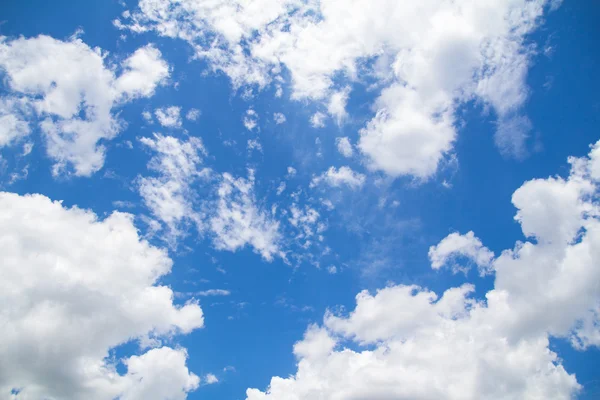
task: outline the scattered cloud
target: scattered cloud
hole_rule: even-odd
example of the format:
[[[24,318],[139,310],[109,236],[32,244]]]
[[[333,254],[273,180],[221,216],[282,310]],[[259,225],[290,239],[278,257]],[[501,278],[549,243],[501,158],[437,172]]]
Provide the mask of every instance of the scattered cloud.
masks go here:
[[[255,150],[262,153],[263,151],[263,149],[261,143],[256,139],[249,139],[247,142],[247,148],[249,152]]]
[[[175,106],[171,106],[160,108],[155,110],[155,115],[160,125],[166,128],[181,128],[182,124],[181,115],[181,107]]]
[[[146,176],[138,178],[139,191],[144,203],[153,215],[167,227],[169,233],[165,237],[172,247],[176,245],[178,237],[185,234],[186,224],[192,222],[199,230],[203,229],[203,216],[194,206],[194,192],[191,187],[194,181],[205,177],[209,174],[209,170],[201,167],[206,151],[201,140],[195,137],[190,137],[186,142],[177,138],[156,134],[151,138],[141,138],[140,142],[155,153],[148,164],[149,170],[156,172],[158,176]]]
[[[219,379],[214,375],[215,374],[209,373],[204,376],[203,382],[208,385],[218,383],[219,381]]]
[[[248,109],[245,114],[244,118],[243,119],[243,123],[247,130],[252,131],[258,128],[258,115],[256,111],[252,109]]]
[[[351,145],[350,141],[348,137],[339,137],[337,138],[336,139],[336,145],[339,153],[343,155],[344,157],[348,158],[352,157],[354,153],[352,143]]]
[[[367,77],[376,79],[375,85],[384,88],[373,106],[375,117],[363,128],[358,146],[373,170],[381,170],[392,176],[409,175],[423,179],[433,176],[441,161],[452,152],[457,133],[455,113],[459,105],[477,99],[494,110],[498,118],[498,142],[502,151],[519,155],[522,147],[506,147],[505,134],[511,130],[503,125],[523,121],[522,108],[528,96],[526,78],[530,60],[535,53],[527,44],[526,36],[536,29],[545,11],[557,8],[557,1],[537,0],[501,0],[483,7],[466,0],[448,3],[441,0],[431,1],[424,5],[385,0],[367,4],[360,1],[350,3],[281,1],[269,0],[253,3],[217,1],[206,5],[192,0],[162,1],[140,0],[138,8],[114,24],[119,28],[139,32],[154,31],[161,35],[185,40],[216,71],[221,71],[228,75],[234,87],[252,85],[263,88],[275,81],[279,90],[283,66],[290,75],[291,98],[298,100],[308,99],[323,103],[339,124],[344,120],[351,84]],[[511,135],[518,143],[523,143],[528,131],[522,128]],[[321,127],[324,123],[324,113],[312,116],[312,126]],[[346,76],[346,84],[340,89],[339,76]],[[363,60],[373,60],[372,67],[364,65]]]
[[[120,64],[121,73],[118,77],[104,62],[104,55],[99,49],[94,50],[77,38],[65,42],[43,35],[33,38],[22,38],[0,41],[0,66],[6,74],[9,94],[0,100],[0,117],[2,121],[0,133],[0,145],[5,145],[29,133],[31,126],[18,116],[31,109],[40,121],[39,126],[44,137],[47,153],[54,163],[53,175],[72,172],[78,176],[90,176],[104,165],[105,149],[99,142],[114,139],[123,128],[123,124],[114,114],[115,108],[138,97],[150,97],[158,86],[164,84],[170,73],[168,65],[161,57],[161,53],[150,44],[137,50]],[[14,96],[21,96],[17,102]]]
[[[520,224],[524,235],[534,241],[516,242],[514,248],[505,250],[496,258],[471,231],[465,235],[451,234],[430,250],[433,269],[440,269],[454,253],[464,256],[495,272],[494,287],[486,293],[484,302],[473,297],[475,286],[468,284],[448,289],[441,295],[415,285],[391,285],[373,294],[366,290],[356,295],[356,307],[346,315],[329,311],[325,314],[323,326],[310,325],[303,339],[294,345],[294,353],[298,361],[296,374],[286,378],[273,377],[266,392],[255,389],[247,389],[247,400],[334,398],[407,399],[443,398],[448,399],[573,398],[582,388],[574,375],[567,372],[557,354],[548,347],[550,336],[568,338],[577,349],[600,345],[600,293],[598,289],[600,253],[600,208],[598,196],[600,142],[592,147],[589,157],[570,158],[571,170],[567,178],[553,177],[525,182],[511,197],[518,211],[515,218]]]
[[[235,178],[228,173],[223,173],[218,192],[217,207],[209,222],[211,231],[214,236],[213,241],[216,248],[220,250],[235,251],[250,245],[254,251],[262,256],[265,260],[270,261],[276,256],[281,255],[280,245],[281,235],[279,231],[279,224],[272,216],[257,205],[254,192],[254,174],[250,170],[249,179]]]
[[[280,113],[274,113],[273,115],[273,119],[277,125],[282,124],[286,122],[286,118],[284,114]]]
[[[211,289],[203,291],[197,292],[197,295],[200,296],[204,297],[211,296],[228,296],[232,293],[228,290],[220,289]]]
[[[320,112],[317,112],[311,117],[310,122],[313,128],[321,128],[325,127],[325,121],[327,117],[324,113]]]
[[[193,122],[197,121],[200,117],[201,116],[201,112],[199,109],[193,108],[192,107],[186,114],[186,119]]]
[[[340,187],[345,185],[354,190],[359,189],[365,182],[366,178],[364,174],[358,173],[346,166],[343,166],[338,169],[331,167],[325,172],[320,175],[313,178],[310,185],[312,188],[323,183],[332,187]]]

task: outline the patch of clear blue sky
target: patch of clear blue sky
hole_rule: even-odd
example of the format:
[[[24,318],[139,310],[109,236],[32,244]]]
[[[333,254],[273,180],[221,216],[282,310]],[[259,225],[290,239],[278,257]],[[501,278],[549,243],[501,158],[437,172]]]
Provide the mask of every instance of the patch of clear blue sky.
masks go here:
[[[189,368],[199,375],[210,372],[218,374],[222,382],[191,393],[190,398],[241,399],[247,386],[265,388],[271,376],[292,374],[295,370],[292,348],[310,322],[320,322],[326,308],[341,305],[352,308],[355,294],[364,288],[375,289],[389,282],[422,284],[438,292],[467,280],[464,276],[430,270],[427,260],[427,249],[452,231],[474,231],[496,254],[523,238],[510,199],[512,194],[525,180],[568,173],[567,156],[587,154],[588,145],[598,139],[600,118],[600,52],[598,48],[600,5],[594,1],[566,1],[559,10],[547,16],[545,24],[530,38],[540,51],[529,72],[530,97],[525,109],[535,128],[528,146],[530,155],[519,161],[501,156],[493,143],[494,114],[486,115],[478,105],[467,104],[462,111],[466,125],[460,129],[455,148],[459,163],[457,171],[448,170],[426,184],[414,186],[406,179],[399,179],[378,192],[344,193],[335,212],[322,211],[329,221],[327,243],[335,252],[323,265],[345,266],[342,272],[333,276],[308,264],[294,270],[279,260],[267,264],[248,249],[233,253],[214,251],[209,242],[192,235],[184,243],[193,250],[173,252],[174,272],[164,280],[176,290],[191,291],[218,288],[231,290],[232,296],[201,299],[207,327],[175,340],[189,350]],[[121,110],[121,117],[129,125],[118,138],[108,144],[106,167],[91,178],[51,179],[49,163],[39,142],[35,149],[29,177],[9,187],[18,193],[39,192],[68,204],[92,209],[101,216],[111,212],[115,200],[129,200],[139,205],[129,211],[144,212],[131,181],[139,174],[145,174],[149,155],[134,141],[155,131],[170,133],[157,125],[149,126],[142,121],[141,111],[172,105],[203,110],[199,122],[183,122],[191,135],[201,136],[210,154],[209,166],[218,171],[245,177],[247,165],[257,168],[257,198],[275,202],[274,190],[290,164],[300,172],[287,188],[307,187],[312,175],[329,167],[349,164],[334,149],[335,136],[349,136],[355,143],[359,129],[372,114],[369,105],[376,94],[355,86],[349,104],[351,120],[340,128],[330,122],[326,129],[314,130],[307,121],[315,105],[288,101],[287,90],[281,100],[273,97],[273,89],[267,89],[248,102],[233,93],[227,78],[221,75],[201,75],[206,66],[200,61],[189,61],[193,53],[185,42],[148,35],[127,35],[127,41],[118,40],[121,33],[110,22],[125,9],[116,1],[84,1],[6,0],[2,6],[0,34],[13,37],[46,34],[64,40],[81,27],[85,43],[110,51],[109,60],[116,60],[153,41],[174,68],[172,78],[180,84],[178,88],[162,87],[153,98],[134,102]],[[574,372],[585,389],[580,399],[597,399],[600,395],[600,353],[593,349],[579,353],[562,341],[553,341],[552,346],[560,355],[568,372]],[[243,112],[251,106],[259,113],[260,138],[265,153],[246,158],[245,141],[253,136],[242,125]],[[468,279],[477,285],[479,296],[490,288],[491,282],[470,274]],[[401,202],[398,208],[378,209],[377,204],[382,195]],[[278,126],[271,121],[273,112],[284,112],[288,122]],[[316,157],[315,138],[322,140],[324,158]],[[227,138],[238,141],[237,150],[222,144]],[[127,139],[135,143],[133,151],[121,146]],[[451,189],[442,188],[441,182],[445,177],[452,185]],[[352,162],[353,169],[365,170],[358,162]],[[225,366],[235,366],[235,371],[221,372]],[[137,351],[132,345],[118,351]],[[544,49],[550,45],[554,49],[545,56]],[[114,178],[106,177],[105,171],[114,171]],[[10,150],[2,153],[11,161]]]

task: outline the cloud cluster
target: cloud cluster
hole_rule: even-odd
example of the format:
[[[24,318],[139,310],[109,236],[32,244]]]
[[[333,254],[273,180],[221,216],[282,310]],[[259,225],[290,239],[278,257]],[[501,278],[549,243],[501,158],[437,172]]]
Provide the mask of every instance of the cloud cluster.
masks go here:
[[[435,173],[441,160],[451,153],[457,132],[456,113],[458,106],[474,100],[493,109],[497,117],[496,143],[504,153],[521,156],[526,153],[525,142],[532,124],[520,111],[528,96],[526,77],[533,51],[526,42],[526,36],[536,28],[545,10],[554,8],[556,2],[545,0],[504,0],[483,4],[472,0],[448,1],[400,2],[395,0],[307,1],[292,0],[228,1],[199,2],[192,0],[140,0],[136,10],[115,21],[117,27],[138,32],[153,31],[164,36],[186,40],[193,48],[197,56],[208,61],[211,67],[228,75],[236,88],[242,85],[255,85],[262,88],[274,81],[281,83],[284,69],[290,74],[291,98],[315,100],[340,124],[347,117],[346,106],[353,83],[372,82],[372,87],[383,88],[373,107],[375,115],[362,130],[358,146],[372,169],[381,170],[393,176],[408,175],[425,179]],[[319,111],[311,120],[314,127],[323,127],[325,114]]]
[[[217,175],[203,165],[207,152],[200,138],[190,137],[184,140],[169,136],[154,134],[153,138],[141,138],[140,142],[154,153],[148,164],[148,169],[156,173],[156,176],[140,176],[137,181],[139,193],[152,216],[168,229],[166,234],[162,236],[172,248],[176,248],[180,239],[186,235],[192,226],[201,235],[207,233],[216,249],[234,252],[246,246],[250,247],[268,261],[283,254],[280,248],[281,234],[275,216],[270,214],[261,207],[254,194],[254,173],[251,171],[247,179],[241,177],[237,178],[228,173]],[[204,186],[204,196],[198,196],[198,189]]]
[[[181,107],[172,106],[160,108],[155,110],[155,115],[160,125],[166,128],[179,128],[182,126],[181,113]]]
[[[191,137],[184,141],[174,137],[155,134],[153,138],[141,138],[140,142],[155,153],[148,163],[149,170],[156,172],[159,176],[145,176],[138,179],[139,192],[146,206],[155,218],[162,222],[168,229],[167,241],[174,246],[178,238],[186,233],[185,229],[188,223],[194,224],[201,232],[203,224],[201,211],[195,208],[195,193],[192,187],[195,181],[207,177],[211,170],[202,167],[203,158],[207,153],[200,138]]]
[[[170,341],[174,334],[185,334],[203,326],[203,312],[193,299],[182,306],[173,304],[173,293],[170,288],[159,284],[159,279],[170,272],[172,263],[165,251],[155,248],[139,237],[131,215],[116,212],[101,220],[92,212],[75,208],[68,208],[41,195],[20,196],[12,193],[0,193],[0,249],[3,277],[0,283],[0,398],[12,398],[10,393],[19,393],[19,398],[30,399],[52,398],[69,399],[186,399],[186,393],[198,387],[200,379],[186,368],[186,349],[161,346],[163,339]],[[158,347],[121,360],[114,359],[113,349],[132,340],[153,344]],[[120,361],[126,368],[125,374],[116,371]]]
[[[53,174],[72,172],[78,176],[88,176],[99,170],[104,165],[105,149],[99,142],[113,139],[123,128],[123,124],[114,114],[115,108],[138,97],[148,97],[170,76],[169,68],[158,50],[151,45],[140,48],[120,63],[118,76],[113,68],[105,65],[105,54],[99,49],[93,49],[77,38],[65,42],[43,35],[31,39],[22,38],[11,40],[0,38],[0,70],[6,74],[7,89],[9,94],[0,100],[0,118],[3,122],[0,131],[0,146],[10,144],[27,135],[32,128],[23,116],[35,114],[40,121],[39,127],[44,136],[48,155],[54,161]]]
[[[209,222],[211,231],[214,236],[213,240],[216,248],[224,250],[235,251],[249,245],[267,261],[271,261],[274,256],[283,256],[280,247],[281,235],[279,229],[279,223],[267,212],[259,207],[256,202],[254,192],[254,174],[250,170],[249,179],[235,178],[228,173],[224,173],[218,189],[218,197],[216,209]]]
[[[364,185],[366,179],[365,175],[354,171],[350,168],[346,166],[343,166],[338,169],[331,167],[320,175],[313,178],[310,184],[311,188],[317,186],[323,183],[332,187],[337,187],[346,186],[354,190],[358,189]]]
[[[456,252],[495,272],[494,288],[486,293],[484,301],[473,297],[474,287],[470,284],[448,289],[441,296],[418,286],[395,285],[379,290],[374,295],[364,290],[356,298],[356,307],[347,316],[327,312],[322,326],[310,326],[303,339],[294,345],[294,353],[298,360],[298,371],[289,378],[274,377],[266,391],[247,389],[247,400],[310,399],[474,399],[571,399],[582,389],[575,378],[564,369],[559,358],[549,347],[549,336],[569,338],[578,349],[600,345],[600,254],[600,207],[598,203],[600,142],[592,147],[589,157],[570,159],[571,171],[567,178],[553,177],[525,182],[513,195],[512,201],[518,211],[516,216],[524,235],[536,240],[518,243],[495,258],[471,232],[465,235],[452,234],[430,250],[433,267],[438,270]]]
[[[438,244],[430,247],[428,254],[432,269],[439,269],[445,266],[449,266],[455,271],[467,271],[469,267],[461,266],[459,258],[466,259],[472,262],[478,267],[479,271],[482,276],[490,272],[492,262],[494,258],[494,254],[487,247],[483,246],[481,240],[476,237],[472,231],[464,235],[455,232],[449,235]]]

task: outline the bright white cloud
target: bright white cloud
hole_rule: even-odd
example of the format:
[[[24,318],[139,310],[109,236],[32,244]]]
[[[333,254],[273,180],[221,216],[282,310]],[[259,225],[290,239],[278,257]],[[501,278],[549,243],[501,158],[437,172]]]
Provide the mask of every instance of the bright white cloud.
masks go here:
[[[346,166],[343,166],[338,169],[331,167],[325,172],[320,175],[313,178],[309,186],[314,187],[322,183],[326,184],[333,187],[340,187],[345,185],[354,190],[360,188],[364,184],[366,179],[365,175],[354,171],[350,168]]]
[[[254,176],[252,170],[248,179],[234,177],[227,173],[222,175],[222,180],[218,189],[218,199],[216,209],[209,222],[211,231],[214,236],[213,241],[216,248],[220,250],[236,251],[248,245],[266,260],[271,261],[274,256],[281,255],[279,224],[265,211],[260,208],[256,203],[254,192]]]
[[[475,237],[474,233],[471,231],[464,235],[455,232],[450,234],[435,246],[431,246],[428,253],[430,262],[433,269],[439,269],[447,265],[455,271],[465,271],[469,268],[461,265],[460,258],[466,258],[477,266],[481,275],[485,275],[491,272],[491,265],[495,255],[488,248],[484,246],[479,238]]]
[[[348,158],[352,157],[354,152],[353,149],[352,145],[348,137],[340,137],[336,138],[336,144],[338,152],[344,156],[344,157]]]
[[[157,85],[161,84],[169,75],[168,65],[161,58],[160,52],[150,45],[139,49],[121,63],[121,73],[117,78],[113,71],[105,66],[104,55],[100,49],[92,49],[76,37],[67,43],[44,35],[30,39],[21,38],[13,40],[0,39],[0,67],[6,73],[8,88],[14,96],[1,100],[4,105],[17,95],[23,96],[18,101],[34,111],[41,121],[40,126],[45,138],[48,156],[55,162],[53,171],[55,175],[67,171],[71,166],[75,175],[88,176],[100,169],[104,164],[105,148],[98,142],[112,139],[122,130],[122,123],[112,114],[114,108],[136,97],[146,97],[152,95]],[[24,136],[29,129],[23,120],[10,113],[0,110],[3,126],[0,137],[6,142],[8,137]]]
[[[273,119],[277,125],[282,124],[286,122],[286,118],[284,114],[280,113],[274,113],[273,115]]]
[[[376,85],[385,87],[374,106],[375,116],[363,130],[358,146],[369,161],[371,168],[384,171],[392,176],[411,175],[424,179],[435,173],[441,160],[451,153],[456,136],[455,111],[460,104],[476,99],[491,107],[498,117],[497,142],[502,151],[520,156],[524,154],[524,144],[531,125],[520,109],[527,98],[526,76],[533,50],[526,44],[526,36],[534,30],[546,10],[556,8],[554,0],[502,0],[482,5],[471,0],[452,1],[400,2],[393,0],[355,0],[342,2],[329,0],[303,2],[298,0],[216,1],[208,3],[191,0],[140,0],[138,9],[115,25],[139,32],[152,30],[169,37],[178,37],[189,42],[198,56],[206,59],[214,70],[221,70],[230,77],[235,87],[246,84],[264,87],[274,80],[279,84],[285,67],[291,76],[292,98],[321,101],[339,124],[344,118],[349,89],[339,89],[336,82],[342,75],[350,83],[376,77]],[[316,128],[324,123],[315,113],[312,122]]]
[[[167,128],[179,128],[182,126],[181,113],[181,107],[173,106],[161,108],[155,110],[155,115],[160,125]]]
[[[133,356],[124,361],[129,373],[125,377],[126,387],[119,398],[123,400],[152,399],[161,400],[165,399],[182,400],[187,399],[187,393],[198,388],[200,381],[199,377],[189,372],[186,366],[187,352],[183,349],[173,349],[165,347],[153,349],[139,356]]]
[[[127,371],[124,375],[116,372],[117,361],[110,356],[113,348],[133,340],[143,342],[150,338],[157,343],[178,333],[188,333],[203,326],[203,312],[195,301],[179,306],[173,305],[173,293],[170,288],[159,284],[159,279],[170,272],[172,263],[166,252],[150,245],[139,237],[131,215],[115,212],[101,221],[92,211],[68,208],[41,195],[20,196],[12,193],[0,193],[0,250],[3,275],[0,285],[0,398],[11,398],[11,390],[18,389],[20,398],[33,399],[49,398],[72,399],[186,399],[186,393],[198,387],[198,377],[187,370],[185,350],[162,347],[122,360]]]
[[[566,371],[557,355],[549,347],[549,336],[570,338],[574,347],[600,346],[600,287],[600,211],[598,182],[594,175],[598,143],[587,158],[570,158],[571,172],[566,179],[554,177],[526,182],[514,194],[512,200],[518,211],[516,217],[526,237],[534,237],[536,241],[518,242],[495,259],[471,232],[466,235],[450,235],[431,251],[433,267],[438,268],[457,252],[493,269],[495,273],[494,288],[487,292],[485,302],[473,298],[474,287],[468,284],[446,290],[441,297],[419,286],[394,285],[378,290],[375,295],[363,290],[356,298],[356,307],[347,316],[326,312],[323,326],[310,326],[304,338],[293,347],[298,361],[297,373],[287,378],[273,377],[267,391],[248,389],[247,400],[312,399],[462,399],[571,399],[582,389],[575,377]],[[352,349],[345,347],[349,340],[353,343]]]
[[[163,60],[161,52],[152,45],[148,45],[137,50],[121,64],[122,72],[115,82],[116,89],[121,96],[125,96],[130,98],[141,97],[151,97],[159,84],[164,83],[170,74],[169,67],[167,63]]]
[[[140,177],[138,181],[139,185],[139,192],[146,206],[156,218],[166,225],[169,234],[164,237],[171,245],[175,246],[177,238],[185,233],[186,223],[192,222],[200,231],[203,226],[202,213],[194,208],[194,191],[190,188],[194,182],[206,176],[210,170],[201,167],[206,151],[200,139],[195,137],[190,137],[186,142],[173,137],[155,134],[153,138],[141,138],[140,142],[155,153],[149,162],[148,168],[159,176],[149,177]]]

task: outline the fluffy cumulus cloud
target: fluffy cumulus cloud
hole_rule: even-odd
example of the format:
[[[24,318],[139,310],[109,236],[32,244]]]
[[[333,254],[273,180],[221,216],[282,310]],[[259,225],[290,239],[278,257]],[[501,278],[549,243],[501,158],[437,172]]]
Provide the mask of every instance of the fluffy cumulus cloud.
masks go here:
[[[323,183],[332,187],[337,187],[346,186],[352,189],[358,189],[364,185],[366,179],[365,175],[354,171],[350,168],[346,166],[343,166],[338,169],[331,167],[325,172],[320,175],[313,178],[310,185],[312,188]]]
[[[472,231],[464,235],[455,232],[449,235],[438,244],[430,247],[428,255],[433,269],[439,269],[445,266],[449,266],[455,271],[462,270],[466,271],[465,267],[457,260],[460,258],[464,258],[474,263],[478,268],[481,275],[484,275],[490,272],[491,264],[495,254],[482,244],[481,240],[476,237]]]
[[[249,246],[266,260],[271,261],[274,256],[283,256],[280,248],[281,234],[279,230],[279,224],[270,213],[262,209],[256,202],[254,191],[254,173],[250,171],[249,179],[235,178],[228,173],[224,173],[218,189],[218,198],[215,212],[211,217],[209,223],[213,238],[214,244],[217,249],[233,251]]]
[[[155,110],[155,115],[160,125],[167,128],[179,128],[182,126],[181,113],[181,108],[176,106],[170,106],[168,107],[160,108]]]
[[[172,245],[176,244],[177,238],[184,234],[186,226],[192,223],[201,230],[203,222],[201,212],[194,207],[195,194],[191,187],[194,182],[209,175],[210,170],[202,167],[203,157],[207,154],[200,138],[192,137],[185,141],[173,137],[155,134],[153,138],[140,138],[141,143],[152,150],[154,154],[148,165],[149,170],[155,172],[158,176],[147,176],[138,178],[139,192],[146,206],[154,216],[167,227],[168,233],[165,237]]]
[[[186,368],[186,350],[179,348],[164,347],[161,342],[164,337],[170,341],[174,334],[187,333],[203,326],[203,312],[193,299],[184,305],[173,305],[173,290],[159,283],[160,278],[169,273],[172,263],[165,251],[152,246],[139,237],[131,215],[116,212],[101,220],[92,212],[76,208],[68,208],[41,195],[22,196],[10,193],[0,193],[0,247],[3,275],[0,285],[0,337],[0,398],[13,398],[10,393],[19,393],[18,398],[31,399],[53,398],[60,399],[185,399],[187,393],[199,387],[199,378]],[[156,345],[151,350],[140,348],[141,354],[115,361],[112,349],[133,340]],[[121,362],[126,372],[120,374],[116,368]]]
[[[353,156],[354,151],[351,143],[348,137],[339,137],[337,138],[336,139],[336,146],[339,153],[348,158]]]
[[[457,253],[491,268],[495,274],[494,288],[486,293],[484,301],[473,296],[474,287],[469,284],[448,289],[440,296],[419,286],[392,285],[372,294],[364,290],[356,298],[356,308],[346,315],[327,312],[322,326],[312,325],[293,349],[299,365],[296,374],[287,378],[274,377],[265,393],[254,388],[247,391],[247,400],[310,399],[549,399],[572,399],[581,389],[575,376],[566,371],[557,355],[549,347],[550,336],[569,338],[578,349],[600,345],[600,287],[600,205],[598,201],[598,144],[592,148],[589,158],[570,158],[571,172],[567,178],[554,177],[526,182],[513,194],[512,201],[517,209],[516,220],[520,223],[524,236],[536,239],[518,243],[495,258],[471,232],[466,235],[452,234],[432,249],[433,267],[437,269],[453,254]]]
[[[312,99],[321,103],[339,124],[347,117],[346,104],[350,95],[350,84],[370,79],[383,90],[373,106],[374,116],[362,130],[358,146],[373,169],[381,170],[393,176],[410,175],[424,179],[435,173],[441,160],[451,153],[457,133],[455,111],[460,104],[476,100],[494,109],[498,121],[497,144],[504,153],[521,156],[526,153],[525,142],[532,125],[521,110],[528,94],[526,78],[532,52],[525,37],[536,28],[545,11],[555,7],[556,2],[548,0],[504,0],[483,4],[472,0],[409,2],[390,0],[314,1],[280,0],[199,2],[192,0],[140,0],[137,9],[114,22],[117,27],[138,32],[154,31],[164,36],[186,40],[194,49],[198,57],[206,59],[211,67],[228,75],[234,86],[255,85],[262,88],[274,81],[279,85],[284,67],[289,73],[292,99]],[[313,127],[323,126],[324,113],[313,116]]]
[[[0,115],[3,127],[0,131],[0,145],[5,145],[29,133],[31,127],[19,116],[26,112],[34,113],[39,121],[39,127],[44,136],[48,155],[54,162],[54,174],[72,171],[77,176],[88,176],[100,169],[104,164],[105,148],[99,142],[113,139],[122,129],[123,125],[113,112],[114,108],[135,98],[151,96],[155,90],[169,75],[169,68],[158,50],[150,45],[141,48],[121,62],[118,75],[104,63],[105,54],[99,49],[93,49],[77,38],[65,42],[44,35],[33,38],[22,38],[11,40],[0,38],[0,70],[5,73],[9,96],[0,100]]]

